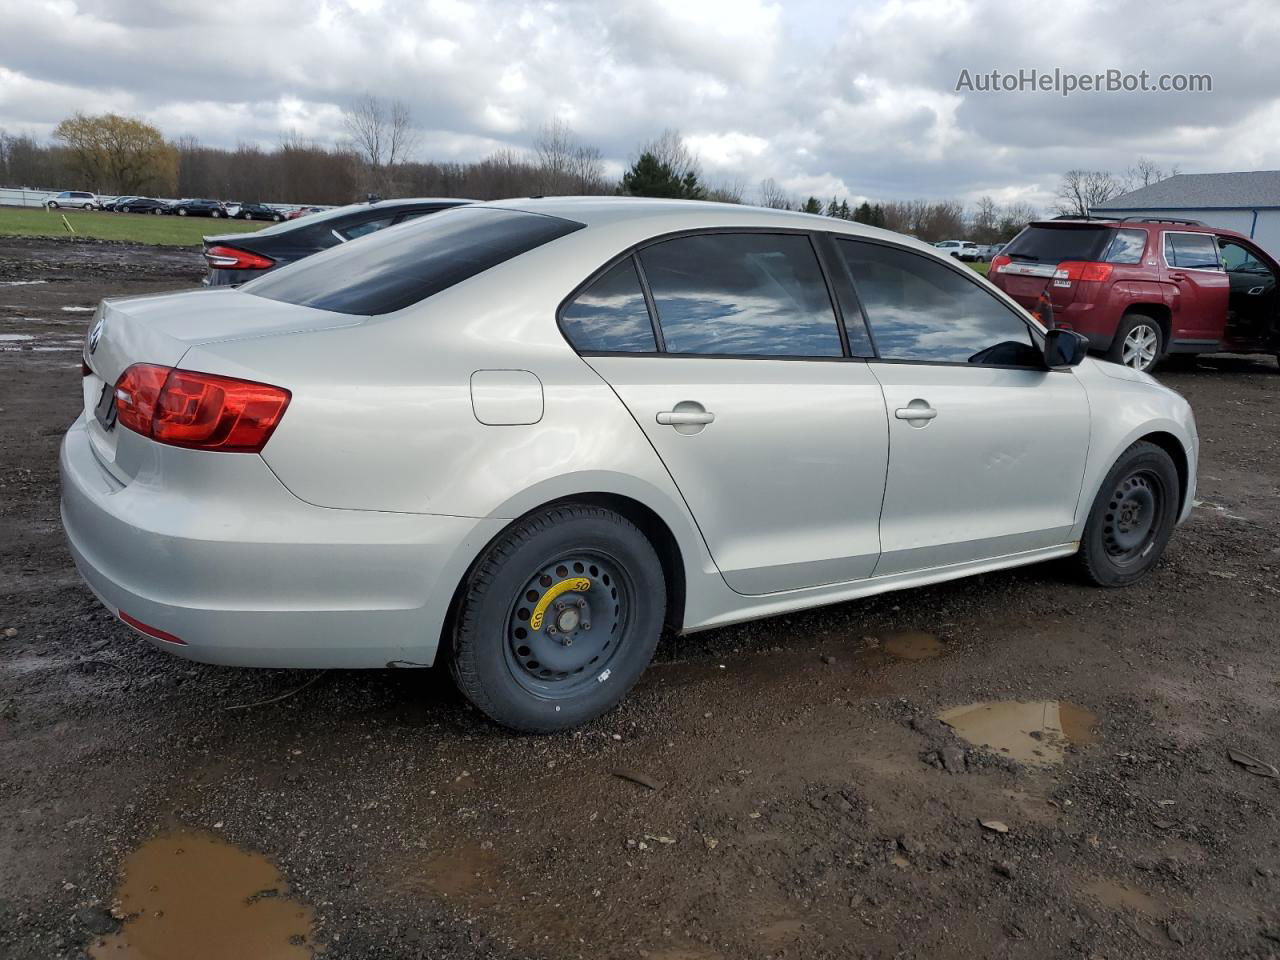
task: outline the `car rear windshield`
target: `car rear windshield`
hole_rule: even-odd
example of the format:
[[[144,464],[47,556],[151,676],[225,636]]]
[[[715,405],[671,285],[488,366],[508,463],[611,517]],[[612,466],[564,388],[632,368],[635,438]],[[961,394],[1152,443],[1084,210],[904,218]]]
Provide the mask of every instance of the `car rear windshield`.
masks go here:
[[[546,243],[582,228],[585,224],[545,215],[495,208],[459,207],[325,251],[244,285],[241,291],[274,300],[346,314],[369,316],[397,311]]]
[[[1094,261],[1099,259],[1113,232],[1111,228],[1099,226],[1033,225],[1028,226],[1010,242],[1001,253],[1013,259],[1055,264],[1067,261]]]

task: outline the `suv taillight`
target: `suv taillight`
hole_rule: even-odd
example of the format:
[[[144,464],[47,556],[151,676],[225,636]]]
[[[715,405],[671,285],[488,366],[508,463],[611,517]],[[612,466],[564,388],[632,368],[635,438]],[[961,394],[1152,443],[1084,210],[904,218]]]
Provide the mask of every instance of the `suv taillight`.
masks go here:
[[[287,408],[291,395],[288,390],[265,384],[151,364],[134,364],[124,371],[115,386],[117,419],[121,425],[157,442],[208,451],[258,453],[266,444]]]
[[[1054,280],[1097,282],[1103,282],[1109,279],[1113,268],[1111,264],[1077,261],[1067,261],[1059,264],[1054,274]]]
[[[1011,262],[1011,257],[1001,254],[992,258],[988,272],[992,274],[1000,272],[1003,268]]]
[[[222,269],[269,269],[275,265],[275,261],[267,257],[254,253],[223,245],[215,245],[205,250],[204,255],[211,268]]]

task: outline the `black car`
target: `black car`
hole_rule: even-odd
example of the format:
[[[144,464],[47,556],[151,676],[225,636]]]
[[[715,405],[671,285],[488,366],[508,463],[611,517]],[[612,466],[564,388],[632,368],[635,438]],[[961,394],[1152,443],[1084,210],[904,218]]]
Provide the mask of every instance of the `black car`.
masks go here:
[[[162,201],[145,197],[131,197],[116,201],[113,208],[115,212],[130,213],[138,213],[162,215],[168,212],[168,204]]]
[[[120,196],[107,201],[102,202],[100,209],[105,212],[119,212],[121,206],[131,200],[137,198],[130,196]]]
[[[228,215],[225,207],[222,202],[210,199],[181,199],[170,204],[169,212],[181,216],[206,216],[214,218],[224,218]]]
[[[247,220],[269,220],[281,223],[285,218],[285,213],[261,203],[242,203],[237,205],[233,211],[229,211],[232,218]]]
[[[249,233],[239,233],[204,237],[204,254],[210,269],[204,284],[212,286],[241,284],[269,271],[366,234],[425,215],[471,202],[465,200],[428,198],[382,200],[339,207]]]

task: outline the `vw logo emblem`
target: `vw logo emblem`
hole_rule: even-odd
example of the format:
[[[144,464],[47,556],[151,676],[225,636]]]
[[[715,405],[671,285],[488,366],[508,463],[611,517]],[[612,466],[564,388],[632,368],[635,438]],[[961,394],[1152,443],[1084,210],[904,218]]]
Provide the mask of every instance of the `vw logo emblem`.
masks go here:
[[[102,336],[105,331],[106,321],[106,317],[102,316],[97,321],[90,330],[88,348],[91,354],[95,351]]]

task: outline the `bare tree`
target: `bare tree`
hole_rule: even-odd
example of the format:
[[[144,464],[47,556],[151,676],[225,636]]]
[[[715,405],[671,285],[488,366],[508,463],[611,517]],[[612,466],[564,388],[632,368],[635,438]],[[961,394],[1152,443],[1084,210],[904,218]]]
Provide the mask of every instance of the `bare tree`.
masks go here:
[[[1133,166],[1126,170],[1124,180],[1125,192],[1145,187],[1181,173],[1180,168],[1176,164],[1167,169],[1161,167],[1154,161],[1145,157],[1139,157]]]
[[[972,220],[972,228],[973,238],[984,243],[990,243],[994,241],[998,233],[998,227],[999,207],[993,198],[987,194],[977,200]]]
[[[791,198],[783,188],[772,178],[765,178],[760,185],[760,205],[767,208],[789,210],[792,206]]]
[[[668,166],[677,179],[683,179],[690,174],[700,178],[701,174],[700,165],[696,156],[686,145],[680,132],[675,129],[667,128],[657,138],[643,145],[641,152],[652,154],[657,161]]]
[[[407,104],[399,99],[383,100],[367,92],[355,100],[344,113],[344,126],[357,153],[368,167],[371,181],[379,189],[388,189],[393,181],[396,168],[407,161],[417,149],[420,142],[420,133],[413,124],[411,111]]]
[[[539,192],[545,195],[568,194],[598,194],[604,191],[604,166],[601,152],[597,149],[580,143],[570,126],[562,120],[555,119],[543,125],[533,143],[540,174]]]
[[[1118,195],[1124,191],[1124,185],[1107,171],[1090,171],[1073,168],[1065,173],[1057,193],[1058,206],[1059,212],[1065,215],[1083,217],[1088,215],[1091,209],[1102,204]]]
[[[746,189],[742,181],[737,179],[722,182],[715,186],[708,189],[706,199],[712,201],[737,204],[742,204]]]

